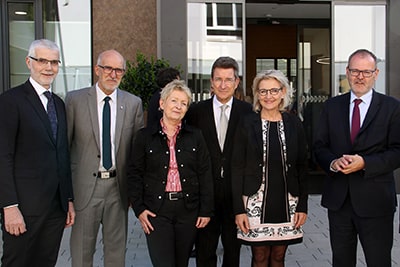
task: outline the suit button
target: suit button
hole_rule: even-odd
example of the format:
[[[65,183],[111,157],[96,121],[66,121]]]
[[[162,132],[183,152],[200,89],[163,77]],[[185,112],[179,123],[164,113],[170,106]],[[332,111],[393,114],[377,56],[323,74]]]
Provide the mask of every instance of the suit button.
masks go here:
[[[162,197],[161,194],[160,196],[159,194],[158,199],[160,199],[161,201]]]
[[[97,155],[98,158],[100,158],[100,155]]]
[[[97,177],[97,174],[95,173],[92,174],[94,175],[92,176]]]
[[[180,150],[179,148],[177,151],[178,153],[182,151]]]

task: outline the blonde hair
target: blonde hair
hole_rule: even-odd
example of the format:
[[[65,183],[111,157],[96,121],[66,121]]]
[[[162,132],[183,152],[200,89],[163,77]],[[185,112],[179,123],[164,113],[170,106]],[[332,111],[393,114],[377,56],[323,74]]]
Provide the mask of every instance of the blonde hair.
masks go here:
[[[281,87],[287,90],[279,106],[279,110],[283,111],[291,104],[293,91],[286,76],[282,72],[278,70],[273,69],[271,70],[264,70],[259,72],[256,76],[253,81],[252,87],[253,97],[253,108],[256,112],[261,110],[261,105],[259,101],[259,95],[258,91],[260,82],[264,80],[268,80],[273,79],[280,83]]]
[[[176,79],[167,84],[162,90],[160,94],[160,99],[164,101],[170,96],[173,91],[180,91],[186,93],[186,94],[188,98],[188,106],[190,105],[192,98],[191,90],[186,86],[185,81]]]

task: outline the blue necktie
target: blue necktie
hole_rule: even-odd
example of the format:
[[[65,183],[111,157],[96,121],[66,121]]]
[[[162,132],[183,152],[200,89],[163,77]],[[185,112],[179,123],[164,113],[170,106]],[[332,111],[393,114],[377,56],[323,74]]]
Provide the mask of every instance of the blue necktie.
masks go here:
[[[107,96],[107,97],[104,98],[103,117],[102,137],[103,149],[103,167],[107,170],[111,168],[112,167],[111,150],[111,139],[110,128],[111,130],[110,106],[109,102],[111,98]]]
[[[47,91],[43,93],[47,98],[48,99],[47,106],[47,111],[48,117],[50,121],[52,131],[54,140],[56,140],[57,136],[57,116],[55,107],[54,100],[52,96],[51,92]]]

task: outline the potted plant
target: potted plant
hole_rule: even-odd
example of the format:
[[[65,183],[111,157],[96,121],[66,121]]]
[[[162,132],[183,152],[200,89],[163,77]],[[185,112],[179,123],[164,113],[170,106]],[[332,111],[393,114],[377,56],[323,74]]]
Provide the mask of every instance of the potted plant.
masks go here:
[[[136,55],[136,62],[131,62],[127,61],[125,74],[122,79],[119,88],[134,94],[142,99],[143,106],[144,110],[147,110],[148,104],[151,97],[155,91],[159,89],[156,82],[156,79],[158,71],[163,68],[169,67],[170,65],[168,61],[164,59],[157,59],[155,60],[152,56],[149,60],[143,53],[139,52]]]

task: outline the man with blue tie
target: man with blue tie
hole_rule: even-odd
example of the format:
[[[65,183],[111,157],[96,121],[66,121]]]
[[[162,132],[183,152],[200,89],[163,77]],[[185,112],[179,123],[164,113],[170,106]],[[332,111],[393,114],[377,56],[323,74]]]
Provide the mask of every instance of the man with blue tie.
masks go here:
[[[373,87],[379,73],[376,56],[368,50],[361,49],[351,53],[346,70],[346,74],[351,88],[350,92],[330,99],[325,103],[320,118],[314,148],[314,152],[319,165],[327,172],[322,197],[322,205],[328,209],[330,237],[334,267],[356,267],[357,244],[359,239],[365,255],[367,266],[372,267],[391,267],[391,251],[393,244],[393,221],[397,202],[393,170],[400,167],[400,105],[398,100],[375,91]]]
[[[60,52],[58,46],[50,40],[43,39],[32,41],[25,61],[30,71],[30,79],[23,84],[11,89],[0,95],[0,201],[3,244],[3,254],[1,262],[2,267],[23,267],[27,266],[40,267],[53,267],[56,263],[61,240],[64,228],[72,225],[75,218],[69,156],[68,150],[66,116],[64,103],[56,94],[52,93],[52,83],[58,74],[60,61]]]
[[[72,261],[72,267],[93,266],[93,256],[95,252],[97,236],[100,226],[102,226],[102,233],[105,267],[124,267],[127,235],[128,207],[126,162],[129,156],[132,142],[138,130],[143,127],[143,117],[142,102],[140,98],[118,88],[125,71],[125,60],[121,54],[114,50],[108,50],[100,53],[94,69],[99,81],[93,86],[69,92],[66,97],[66,104],[68,127],[68,136],[71,152],[71,163],[73,187],[75,192],[76,223],[72,229],[70,242]]]

